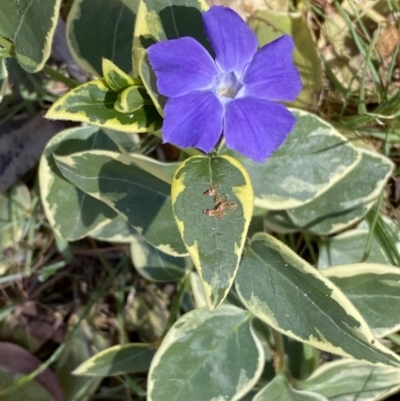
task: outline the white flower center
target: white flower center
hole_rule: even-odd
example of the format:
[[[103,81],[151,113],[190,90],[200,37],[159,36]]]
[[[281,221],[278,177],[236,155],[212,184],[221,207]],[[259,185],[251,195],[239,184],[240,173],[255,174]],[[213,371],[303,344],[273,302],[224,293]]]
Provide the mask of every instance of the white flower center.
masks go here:
[[[215,78],[214,85],[214,90],[217,95],[227,99],[226,100],[233,99],[241,88],[243,86],[238,79],[234,73],[235,72],[230,72],[219,76]]]

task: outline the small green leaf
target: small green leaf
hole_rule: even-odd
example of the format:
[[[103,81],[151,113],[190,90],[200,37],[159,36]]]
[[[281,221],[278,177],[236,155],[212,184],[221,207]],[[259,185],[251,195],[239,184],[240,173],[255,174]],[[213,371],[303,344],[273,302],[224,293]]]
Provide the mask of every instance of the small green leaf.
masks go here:
[[[341,289],[346,296],[354,305],[365,319],[374,335],[379,338],[399,330],[400,326],[400,318],[399,314],[400,306],[400,269],[397,267],[366,263],[354,264],[334,267],[323,270],[323,275],[333,282],[337,287]]]
[[[251,324],[251,316],[248,312],[232,306],[223,306],[212,312],[206,309],[196,309],[180,318],[173,326],[164,339],[152,362],[149,374],[148,401],[163,401],[167,400],[182,401],[194,400],[194,393],[196,400],[220,400],[233,401],[238,400],[250,390],[257,381],[263,369],[264,363],[264,354],[262,346],[253,331]]]
[[[194,156],[185,161],[176,171],[172,184],[172,201],[174,213],[181,236],[201,278],[209,307],[213,309],[219,306],[225,298],[233,282],[242,252],[253,209],[253,192],[250,180],[246,171],[241,164],[231,157],[227,156],[218,157]]]
[[[75,0],[68,15],[67,24],[67,40],[72,54],[79,66],[84,70],[96,76],[101,76],[102,58],[106,58],[122,68],[121,69],[127,73],[132,72],[132,54],[131,56],[134,26],[139,0]]]
[[[158,282],[169,282],[179,280],[184,276],[187,268],[191,265],[190,258],[186,257],[181,258],[172,256],[164,253],[153,247],[140,236],[136,235],[131,241],[131,257],[133,265],[140,275],[148,280]]]
[[[78,366],[72,373],[76,375],[103,376],[110,376],[128,373],[147,372],[156,350],[149,344],[139,343],[130,343],[132,344],[117,345],[107,349],[95,355]]]
[[[370,362],[396,366],[400,365],[400,358],[375,340],[365,321],[355,307],[337,287],[285,245],[265,232],[254,235],[244,253],[236,279],[236,288],[242,301],[253,314],[277,330],[288,336],[329,352]]]
[[[135,160],[127,154],[121,154],[113,152],[93,150],[95,151],[81,152],[65,156],[59,155],[54,156],[62,175],[84,192],[106,204],[115,211],[125,217],[130,224],[154,246],[164,252],[174,256],[187,254],[174,220],[172,209],[169,184],[141,169],[135,164]]]
[[[325,396],[328,400],[335,401],[373,401],[382,400],[400,390],[400,369],[391,367],[372,365],[358,361],[352,360],[341,360],[325,364],[321,367],[305,382],[298,382],[297,384],[302,390],[315,392]]]
[[[285,377],[281,375],[278,375],[252,399],[255,401],[321,401],[329,401],[324,396],[308,391],[301,391],[297,390],[289,383]]]
[[[142,108],[146,105],[152,104],[150,99],[147,94],[145,88],[138,86],[132,86],[127,88],[118,94],[118,98],[114,104],[114,107],[118,112],[127,114],[135,112]]]
[[[61,0],[0,0],[0,35],[4,36],[13,41],[17,59],[22,68],[31,73],[41,70],[50,55],[52,42],[59,15]]]
[[[288,214],[294,224],[313,233],[320,235],[327,235],[340,231],[361,219],[368,211],[372,207],[372,203],[378,196],[383,189],[393,169],[393,163],[382,155],[359,148],[362,157],[360,163],[339,182],[323,194],[306,205],[288,210]]]
[[[358,229],[354,230],[351,230],[333,237],[322,240],[319,245],[318,269],[324,269],[333,266],[349,264],[361,262],[365,251],[369,231],[365,229]],[[370,253],[368,257],[364,262],[384,264],[390,264],[374,235],[372,237]]]
[[[142,109],[130,114],[126,114],[120,113],[114,109],[114,105],[118,98],[118,94],[110,90],[106,84],[104,79],[98,79],[82,85],[70,91],[55,102],[47,112],[46,117],[50,119],[63,120],[68,120],[84,122],[129,133],[150,132],[157,130],[160,126],[160,118],[155,108],[151,105],[145,105]]]
[[[232,151],[223,148],[220,153],[232,155],[240,161],[247,170],[251,178],[255,194],[255,205],[270,210],[282,210],[297,207],[308,203],[325,192],[352,170],[360,160],[361,156],[353,146],[333,127],[318,117],[308,112],[292,109],[291,111],[297,119],[296,125],[280,148],[262,164],[253,161]]]
[[[127,74],[118,67],[111,61],[105,58],[103,58],[102,62],[102,66],[103,76],[109,88],[114,91],[118,92],[130,86],[138,84],[139,80],[135,79]]]

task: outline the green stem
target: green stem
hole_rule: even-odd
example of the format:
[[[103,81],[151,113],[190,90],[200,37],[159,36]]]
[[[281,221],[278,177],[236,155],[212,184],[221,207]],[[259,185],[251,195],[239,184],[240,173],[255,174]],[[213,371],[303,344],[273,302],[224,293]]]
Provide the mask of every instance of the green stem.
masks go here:
[[[281,374],[284,375],[286,371],[286,361],[284,347],[283,339],[283,335],[279,332],[272,328],[271,327],[271,331],[273,335],[274,341],[275,350],[274,363],[274,367],[276,372]]]
[[[68,88],[73,89],[80,85],[78,82],[65,76],[56,70],[45,64],[42,70],[42,71],[49,75],[51,77],[65,84]]]

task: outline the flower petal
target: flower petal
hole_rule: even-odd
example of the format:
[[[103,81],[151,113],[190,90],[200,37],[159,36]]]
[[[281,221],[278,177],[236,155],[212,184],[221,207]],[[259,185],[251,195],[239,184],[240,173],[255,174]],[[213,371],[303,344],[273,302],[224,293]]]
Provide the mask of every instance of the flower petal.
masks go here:
[[[162,95],[169,97],[176,97],[181,96],[195,90],[208,89],[212,87],[214,79],[219,73],[214,61],[211,56],[201,44],[191,37],[184,37],[182,38],[160,42],[150,46],[147,50],[150,62],[155,72],[157,79],[157,88]]]
[[[216,54],[216,62],[222,73],[236,72],[237,78],[241,77],[245,66],[251,61],[257,49],[258,45],[257,38],[250,28],[240,16],[231,9],[221,6],[214,6],[202,14],[206,32],[212,47]]]
[[[225,105],[224,135],[227,147],[236,151],[258,162],[262,162],[274,152],[284,141],[296,122],[296,118],[282,105],[266,100],[251,98],[241,98],[232,100]]]
[[[183,96],[174,98],[169,98],[164,109],[165,116],[162,130],[163,134],[163,141],[182,147],[195,147],[200,149],[207,153],[211,151],[218,141],[222,133],[223,107],[221,103],[212,91],[194,91]]]
[[[302,85],[298,71],[293,62],[292,54],[294,47],[292,38],[287,34],[267,44],[258,51],[249,65],[245,73],[243,80],[244,86],[238,96],[245,96],[255,97],[267,100],[282,101],[294,101],[301,91]]]

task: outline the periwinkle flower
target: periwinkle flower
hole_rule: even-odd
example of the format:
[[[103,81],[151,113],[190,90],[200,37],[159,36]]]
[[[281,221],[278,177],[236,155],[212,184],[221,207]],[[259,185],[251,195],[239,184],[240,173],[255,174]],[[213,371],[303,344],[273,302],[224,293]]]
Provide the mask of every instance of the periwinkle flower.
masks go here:
[[[236,151],[258,162],[262,162],[282,144],[296,122],[295,118],[279,101],[292,101],[296,99],[302,87],[298,71],[293,63],[292,54],[294,47],[293,41],[289,35],[285,35],[266,45],[257,51],[257,38],[245,22],[231,9],[221,6],[214,6],[202,14],[206,34],[216,56],[214,60],[205,48],[193,38],[187,37],[157,43],[148,48],[149,59],[157,78],[157,86],[160,93],[168,98],[164,111],[163,140],[181,147],[196,147],[207,153],[211,151],[218,142],[223,131],[227,147]]]

